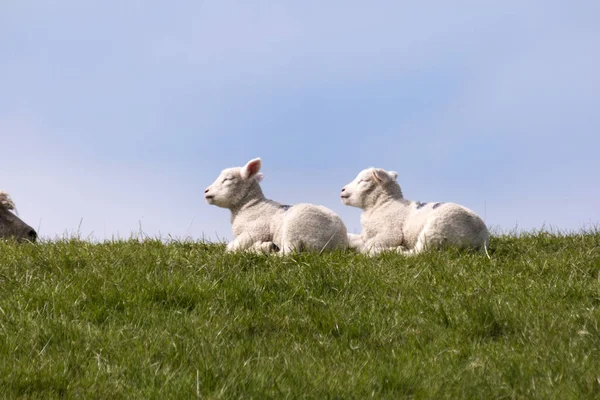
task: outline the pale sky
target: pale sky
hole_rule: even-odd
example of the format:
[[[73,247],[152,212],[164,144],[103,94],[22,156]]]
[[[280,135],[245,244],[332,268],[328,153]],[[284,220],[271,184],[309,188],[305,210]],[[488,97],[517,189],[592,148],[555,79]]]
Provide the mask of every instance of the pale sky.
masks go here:
[[[561,230],[576,230],[600,223],[600,111],[600,1],[410,1],[142,1],[18,0],[0,4],[0,188],[12,194],[22,218],[49,239],[75,234],[96,239],[125,238],[141,230],[149,236],[231,239],[229,211],[205,204],[202,193],[223,168],[242,165],[254,156],[263,158],[263,190],[268,197],[287,204],[310,202],[325,205],[341,215],[350,232],[360,233],[360,210],[341,205],[339,191],[363,169],[372,166],[398,171],[405,197],[411,200],[457,202],[477,211],[494,231],[528,230],[552,227]]]

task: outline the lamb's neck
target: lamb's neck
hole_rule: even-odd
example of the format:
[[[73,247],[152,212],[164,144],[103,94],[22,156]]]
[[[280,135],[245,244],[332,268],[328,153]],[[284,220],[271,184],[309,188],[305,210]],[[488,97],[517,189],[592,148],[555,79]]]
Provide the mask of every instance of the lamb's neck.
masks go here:
[[[392,204],[403,206],[407,207],[410,203],[409,201],[399,196],[387,193],[380,193],[373,201],[364,208],[365,211],[370,211],[375,210],[386,207]]]
[[[267,199],[263,197],[253,197],[238,207],[231,209],[231,222],[233,223],[237,217],[242,216],[246,214],[259,213],[263,216],[267,216],[270,214],[274,214],[278,212],[281,206],[280,204],[272,200]]]

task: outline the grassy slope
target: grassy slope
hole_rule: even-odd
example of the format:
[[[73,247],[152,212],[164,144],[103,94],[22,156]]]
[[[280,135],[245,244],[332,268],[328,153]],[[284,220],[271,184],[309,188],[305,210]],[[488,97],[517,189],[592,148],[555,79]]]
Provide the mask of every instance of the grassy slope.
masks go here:
[[[285,258],[223,253],[223,246],[194,243],[126,242],[97,244],[75,241],[26,245],[0,242],[0,396],[115,398],[205,398],[253,397],[258,398],[306,397],[315,398],[399,398],[403,396],[421,398],[600,398],[600,232],[581,235],[559,236],[542,233],[517,238],[508,236],[493,238],[492,262],[480,255],[454,252],[434,252],[409,259],[390,254],[371,259],[351,253],[306,254]]]

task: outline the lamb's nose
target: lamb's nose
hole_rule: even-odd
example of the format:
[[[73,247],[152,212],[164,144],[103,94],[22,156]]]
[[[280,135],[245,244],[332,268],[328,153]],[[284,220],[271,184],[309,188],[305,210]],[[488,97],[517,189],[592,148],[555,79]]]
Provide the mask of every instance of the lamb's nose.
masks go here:
[[[343,187],[341,191],[344,192],[346,190],[345,186],[344,189]]]
[[[209,191],[208,187],[207,190],[206,188],[204,193],[208,193]]]

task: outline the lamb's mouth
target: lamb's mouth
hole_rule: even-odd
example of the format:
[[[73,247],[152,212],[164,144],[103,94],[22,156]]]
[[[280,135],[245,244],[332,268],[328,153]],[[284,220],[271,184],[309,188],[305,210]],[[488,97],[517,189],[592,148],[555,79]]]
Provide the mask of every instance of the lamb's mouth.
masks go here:
[[[343,199],[347,199],[351,196],[348,194],[343,194],[339,196]]]
[[[213,200],[214,200],[214,195],[206,195],[205,198],[207,202],[209,202]]]

